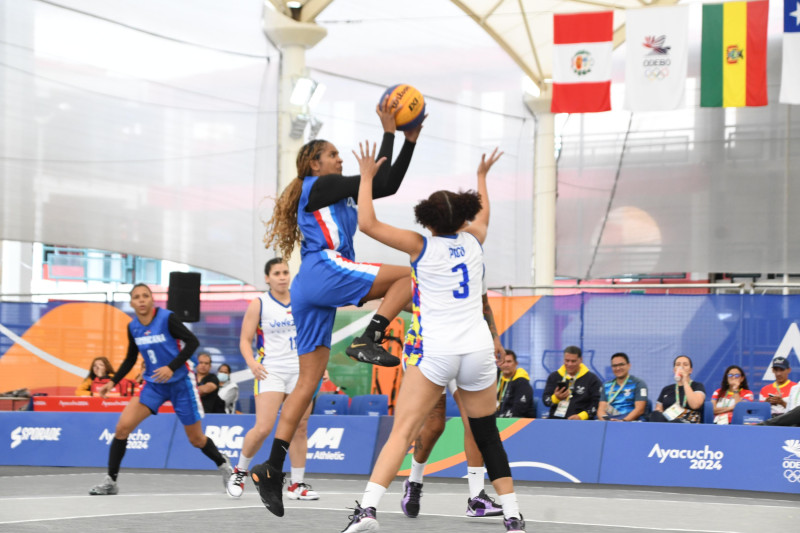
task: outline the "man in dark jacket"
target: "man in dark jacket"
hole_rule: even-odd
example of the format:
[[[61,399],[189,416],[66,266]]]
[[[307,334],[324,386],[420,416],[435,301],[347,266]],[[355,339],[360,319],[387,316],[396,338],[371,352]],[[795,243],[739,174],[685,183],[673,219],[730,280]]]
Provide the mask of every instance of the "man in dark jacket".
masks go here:
[[[500,364],[501,374],[498,384],[498,408],[497,417],[504,417],[535,418],[535,412],[533,404],[533,392],[528,373],[523,369],[518,367],[516,355],[512,350],[505,350],[506,354]]]
[[[543,394],[543,403],[550,408],[549,418],[576,420],[588,420],[595,419],[600,398],[602,384],[601,380],[582,363],[582,350],[576,346],[568,346],[564,351],[564,365],[558,370],[549,374]]]

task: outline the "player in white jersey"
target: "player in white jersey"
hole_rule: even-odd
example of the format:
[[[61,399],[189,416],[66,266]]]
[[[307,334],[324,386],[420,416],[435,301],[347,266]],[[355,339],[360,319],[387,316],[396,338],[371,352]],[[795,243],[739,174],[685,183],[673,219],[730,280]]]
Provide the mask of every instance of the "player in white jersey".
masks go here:
[[[254,393],[256,397],[256,424],[246,435],[238,463],[227,485],[228,494],[237,499],[244,492],[244,484],[251,461],[271,432],[284,399],[295,387],[299,373],[295,323],[292,314],[289,288],[290,278],[288,266],[280,257],[267,262],[265,266],[265,280],[271,289],[250,302],[243,320],[240,338],[240,350],[248,366],[255,378]],[[320,497],[304,480],[307,446],[307,422],[311,410],[309,406],[299,425],[289,446],[292,479],[287,495],[290,499],[315,500]],[[257,352],[253,354],[253,337],[256,337]]]
[[[344,533],[378,530],[376,508],[398,470],[413,438],[417,436],[425,418],[440,398],[444,388],[451,379],[455,378],[476,444],[485,460],[487,471],[503,509],[506,532],[524,532],[525,527],[514,491],[510,467],[495,421],[495,397],[496,369],[493,341],[482,312],[481,283],[484,268],[482,244],[486,237],[489,218],[488,190],[486,184],[486,174],[500,156],[496,150],[487,158],[484,153],[478,168],[478,192],[453,193],[439,190],[415,206],[416,220],[433,234],[429,239],[414,231],[399,229],[379,221],[375,214],[372,199],[372,179],[384,158],[374,161],[375,146],[360,149],[361,155],[355,154],[361,169],[358,221],[361,231],[382,243],[409,254],[412,267],[413,295],[413,320],[406,339],[407,369],[400,389],[391,433],[376,462],[360,504],[356,506]]]

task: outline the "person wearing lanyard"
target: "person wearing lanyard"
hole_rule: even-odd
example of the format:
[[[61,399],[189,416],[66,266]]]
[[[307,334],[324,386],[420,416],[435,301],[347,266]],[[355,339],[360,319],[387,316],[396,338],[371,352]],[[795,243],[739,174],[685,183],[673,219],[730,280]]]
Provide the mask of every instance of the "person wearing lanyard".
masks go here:
[[[563,366],[549,375],[543,393],[542,400],[544,405],[549,408],[549,418],[554,418],[574,420],[590,420],[596,417],[602,386],[601,380],[582,363],[582,350],[576,346],[568,346],[564,351]]]
[[[629,373],[631,365],[627,354],[620,352],[611,356],[611,367],[615,377],[603,384],[598,410],[598,420],[627,421],[635,421],[645,414],[648,398],[647,386],[645,382]]]
[[[674,360],[673,367],[675,383],[664,387],[659,395],[657,404],[650,418],[650,422],[673,422],[696,423],[702,422],[702,410],[706,395],[704,386],[701,382],[691,381],[692,361],[687,355],[679,355]]]
[[[760,391],[759,397],[759,401],[770,403],[772,417],[778,416],[786,412],[787,408],[787,402],[791,389],[796,383],[790,380],[789,377],[791,370],[788,359],[784,357],[775,357],[772,361],[771,367],[775,378],[775,382],[764,386]]]
[[[749,390],[749,386],[744,372],[742,368],[736,365],[731,365],[724,371],[721,386],[712,395],[713,411],[715,424],[731,424],[733,413],[736,404],[742,401],[753,402],[754,398],[753,392]]]

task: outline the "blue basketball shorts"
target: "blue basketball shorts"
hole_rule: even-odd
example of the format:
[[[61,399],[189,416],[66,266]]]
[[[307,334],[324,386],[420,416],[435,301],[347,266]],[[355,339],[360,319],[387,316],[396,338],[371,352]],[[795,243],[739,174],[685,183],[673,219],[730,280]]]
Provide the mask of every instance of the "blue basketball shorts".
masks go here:
[[[196,385],[194,372],[173,382],[164,383],[146,382],[140,393],[140,402],[151,410],[152,414],[157,414],[158,410],[163,403],[167,401],[171,402],[178,418],[184,426],[192,425],[203,418],[204,414],[198,390]]]
[[[374,263],[359,263],[348,260],[333,250],[325,250],[317,253],[309,254],[303,258],[300,269],[291,286],[292,310],[297,332],[297,350],[299,355],[311,352],[318,346],[324,346],[330,348],[332,331],[337,307],[349,305],[359,305],[371,288],[381,265]]]

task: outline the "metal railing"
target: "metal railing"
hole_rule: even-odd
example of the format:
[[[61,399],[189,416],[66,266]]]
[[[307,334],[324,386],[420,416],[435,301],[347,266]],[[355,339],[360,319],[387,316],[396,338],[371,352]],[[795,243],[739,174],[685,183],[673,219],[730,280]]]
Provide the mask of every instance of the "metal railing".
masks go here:
[[[747,283],[672,283],[660,284],[656,283],[644,284],[627,284],[615,283],[613,284],[569,284],[547,285],[516,286],[508,285],[501,287],[489,287],[490,290],[500,292],[505,296],[512,296],[515,292],[524,291],[535,294],[551,294],[555,290],[580,291],[613,291],[633,293],[649,290],[663,290],[667,295],[673,290],[705,289],[714,291],[718,294],[732,291],[742,294],[748,291]],[[800,284],[796,284],[800,289]]]

